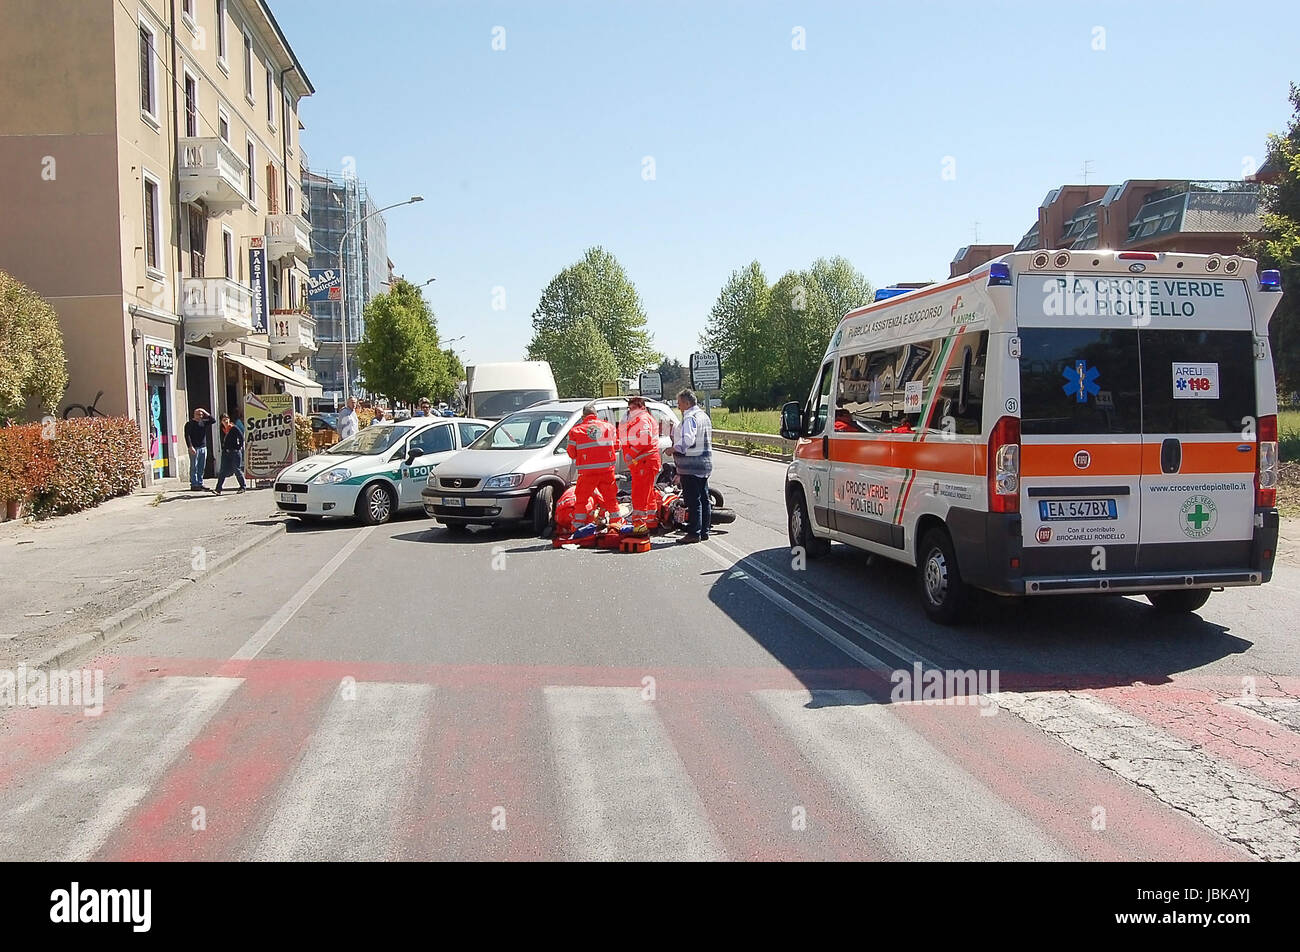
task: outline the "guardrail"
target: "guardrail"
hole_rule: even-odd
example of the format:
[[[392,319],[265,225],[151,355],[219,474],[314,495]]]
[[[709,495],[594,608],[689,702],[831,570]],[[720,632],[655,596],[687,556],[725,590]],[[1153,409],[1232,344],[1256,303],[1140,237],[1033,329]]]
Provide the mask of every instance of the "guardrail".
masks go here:
[[[756,433],[715,429],[712,431],[714,444],[716,448],[769,458],[791,459],[797,441],[784,439],[779,434]]]

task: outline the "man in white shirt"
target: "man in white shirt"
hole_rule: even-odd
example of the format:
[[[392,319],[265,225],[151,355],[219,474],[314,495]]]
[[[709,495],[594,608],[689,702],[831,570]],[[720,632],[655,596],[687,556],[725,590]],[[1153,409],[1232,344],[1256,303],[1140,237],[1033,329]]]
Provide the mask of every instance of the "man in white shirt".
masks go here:
[[[359,429],[359,421],[355,411],[356,399],[350,396],[347,401],[345,407],[338,417],[337,429],[340,436],[340,441],[348,439],[356,435]]]
[[[708,479],[712,471],[712,432],[711,419],[699,405],[695,393],[687,388],[678,395],[677,405],[682,415],[682,422],[674,428],[673,439],[674,462],[682,487],[688,514],[686,533],[678,542],[688,544],[708,540],[711,523],[711,502],[708,490]]]

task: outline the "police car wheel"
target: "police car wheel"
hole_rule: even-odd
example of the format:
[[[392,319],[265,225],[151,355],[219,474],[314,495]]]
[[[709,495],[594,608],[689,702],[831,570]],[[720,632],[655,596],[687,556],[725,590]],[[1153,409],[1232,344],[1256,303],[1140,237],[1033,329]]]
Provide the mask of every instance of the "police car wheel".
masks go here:
[[[375,483],[366,488],[358,500],[358,514],[362,521],[369,525],[378,525],[388,522],[392,515],[394,507],[394,501],[391,491],[381,483]]]
[[[813,535],[805,499],[800,491],[795,491],[788,499],[788,531],[791,549],[801,548],[809,558],[817,558],[828,553],[830,545],[829,540],[819,539]]]
[[[1205,605],[1211,593],[1210,589],[1154,591],[1145,594],[1157,612],[1164,614],[1183,614],[1193,612]]]
[[[550,538],[554,525],[555,501],[555,491],[553,486],[548,485],[540,488],[535,495],[533,502],[533,527],[536,535],[542,538]]]
[[[950,539],[945,531],[931,528],[924,537],[920,549],[921,556],[918,562],[918,576],[924,608],[930,618],[944,625],[954,624],[962,618],[968,601],[968,588],[962,580]]]

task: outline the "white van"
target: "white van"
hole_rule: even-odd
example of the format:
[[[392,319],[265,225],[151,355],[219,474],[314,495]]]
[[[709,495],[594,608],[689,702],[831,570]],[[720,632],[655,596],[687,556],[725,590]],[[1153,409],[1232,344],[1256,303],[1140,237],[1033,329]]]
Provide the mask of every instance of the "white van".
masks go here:
[[[521,361],[481,364],[468,367],[466,385],[466,414],[471,417],[495,421],[533,404],[557,399],[558,393],[552,370],[547,361]]]
[[[930,617],[948,624],[960,618],[971,586],[1006,595],[1144,593],[1160,611],[1195,611],[1216,588],[1269,581],[1277,539],[1277,406],[1267,324],[1280,299],[1280,275],[1236,256],[1100,251],[1033,251],[1008,254],[961,277],[903,293],[886,288],[875,303],[847,314],[836,329],[806,404],[783,407],[782,436],[799,441],[785,483],[790,543],[815,558],[835,540],[916,566],[924,605]]]

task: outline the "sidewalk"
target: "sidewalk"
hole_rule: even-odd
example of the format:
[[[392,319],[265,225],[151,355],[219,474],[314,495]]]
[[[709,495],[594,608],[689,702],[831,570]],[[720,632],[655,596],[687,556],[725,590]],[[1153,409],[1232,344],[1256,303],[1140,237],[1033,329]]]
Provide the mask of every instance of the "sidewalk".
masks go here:
[[[241,496],[229,489],[221,497],[211,493],[192,493],[178,480],[166,480],[150,489],[110,501],[85,512],[38,522],[16,521],[0,524],[0,670],[24,661],[58,663],[58,658],[146,618],[152,607],[284,529],[285,517],[276,510],[270,489],[251,490]]]

